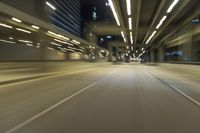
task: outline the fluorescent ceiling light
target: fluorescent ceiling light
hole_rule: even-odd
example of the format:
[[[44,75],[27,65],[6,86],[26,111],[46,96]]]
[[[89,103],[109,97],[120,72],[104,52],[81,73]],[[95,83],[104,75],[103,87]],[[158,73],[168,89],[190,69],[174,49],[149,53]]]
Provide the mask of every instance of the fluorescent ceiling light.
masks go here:
[[[121,34],[125,43],[128,41],[126,39],[123,31],[121,31]]]
[[[69,46],[73,46],[75,45],[67,42],[66,44],[71,45]]]
[[[172,10],[176,5],[179,1],[180,0],[174,0],[172,4],[170,6],[167,11],[167,13],[170,13]]]
[[[50,50],[54,50],[54,49],[50,47],[46,47]]]
[[[132,52],[133,50],[133,45],[131,48]]]
[[[61,46],[63,45],[53,42],[50,43],[53,45],[57,46]]]
[[[10,41],[11,40],[15,39],[13,37],[9,37]]]
[[[35,29],[41,29],[37,26],[33,25],[31,27]]]
[[[102,50],[100,51],[104,53],[106,51]]]
[[[7,28],[8,28],[12,29],[13,27],[9,25],[2,23],[0,23],[0,26]]]
[[[75,48],[68,46],[68,48],[73,49]]]
[[[75,50],[70,49],[66,49],[67,51],[74,52]]]
[[[67,42],[59,40],[60,39],[55,39],[53,40],[61,43],[66,44],[67,44]]]
[[[132,18],[128,18],[129,26],[129,30],[132,30]]]
[[[166,19],[167,17],[168,16],[163,16],[163,17],[160,21],[158,25],[157,24],[156,29],[159,29],[160,27]]]
[[[15,29],[22,32],[29,33],[30,35],[31,32],[30,31],[19,28],[17,28]]]
[[[31,44],[25,44],[28,46],[34,46]]]
[[[32,41],[24,40],[18,40],[19,42],[28,43],[34,43]]]
[[[130,39],[132,45],[133,43],[133,36],[131,31],[130,33]]]
[[[57,34],[51,31],[48,31],[48,33],[53,35],[57,35]]]
[[[109,2],[109,4],[113,13],[114,16],[118,26],[120,26],[120,24],[118,16],[115,8],[112,0],[108,0]]]
[[[11,44],[15,44],[17,42],[14,42],[6,40],[0,39],[0,42],[11,43]]]
[[[50,7],[51,9],[56,10],[56,7],[51,4],[50,2],[46,1],[46,5]]]
[[[71,40],[70,39],[64,36],[51,31],[48,31],[48,33],[57,37],[60,38],[67,40]]]
[[[126,0],[127,8],[127,14],[130,15],[131,15],[131,0]]]
[[[81,43],[75,40],[72,40],[73,43],[79,44]]]
[[[21,20],[14,17],[13,16],[12,20],[17,22],[19,23],[23,22]]]
[[[125,32],[121,31],[121,34],[123,38],[125,38],[124,33]]]
[[[127,42],[126,38],[125,37],[123,38],[125,43]]]
[[[150,41],[154,36],[157,32],[158,31],[154,31],[149,38],[146,43],[147,45]]]
[[[59,37],[66,40],[70,40],[70,39],[62,35],[58,34],[57,33],[57,37]]]

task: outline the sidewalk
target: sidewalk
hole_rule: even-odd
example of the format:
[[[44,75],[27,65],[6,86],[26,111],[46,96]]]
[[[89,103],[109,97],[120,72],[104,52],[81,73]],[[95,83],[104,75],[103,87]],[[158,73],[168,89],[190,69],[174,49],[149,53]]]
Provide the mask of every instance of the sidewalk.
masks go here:
[[[34,71],[36,72],[30,71],[28,68],[25,72],[25,70],[18,70],[13,69],[9,70],[0,70],[0,85],[3,85],[11,83],[23,81],[27,80],[34,79],[42,77],[51,76],[56,74],[56,72],[44,72]],[[59,74],[58,71],[57,74]]]
[[[76,73],[89,71],[92,69],[100,68],[100,67],[111,64],[112,63],[99,63],[77,62],[43,62],[45,63],[37,62],[24,62],[26,63],[20,62],[22,63],[16,62],[13,62],[9,63],[0,63],[0,85],[4,85],[6,84],[18,82],[28,80],[33,79],[50,76],[61,74],[72,74]]]

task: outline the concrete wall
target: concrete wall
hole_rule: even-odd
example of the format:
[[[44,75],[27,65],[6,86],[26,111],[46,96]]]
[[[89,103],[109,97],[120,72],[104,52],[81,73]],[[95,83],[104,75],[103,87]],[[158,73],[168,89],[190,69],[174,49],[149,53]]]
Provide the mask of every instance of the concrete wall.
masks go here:
[[[46,18],[45,11],[46,13],[44,6],[45,8],[45,1],[43,0],[1,0],[1,2],[5,3],[18,9],[24,12],[40,19],[45,20],[46,20]]]
[[[188,24],[180,30],[173,36],[167,40],[165,42],[165,47],[169,49],[174,49],[174,51],[177,51],[182,52],[183,55],[181,56],[168,56],[167,61],[177,61],[194,62],[199,62],[200,60],[200,24],[194,24],[190,23]]]
[[[31,47],[26,45],[20,44],[6,44],[0,43],[0,61],[22,60],[65,60],[66,58],[64,53],[57,51],[50,50],[45,48],[41,48]]]

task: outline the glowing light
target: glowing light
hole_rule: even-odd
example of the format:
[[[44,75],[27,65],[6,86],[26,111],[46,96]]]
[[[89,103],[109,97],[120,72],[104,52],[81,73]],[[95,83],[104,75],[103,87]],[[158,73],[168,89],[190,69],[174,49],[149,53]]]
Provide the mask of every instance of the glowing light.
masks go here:
[[[2,23],[0,23],[0,26],[7,28],[8,28],[12,29],[13,27],[9,25]]]
[[[112,0],[108,0],[110,6],[116,21],[118,26],[120,26],[120,24],[118,16],[115,8]]]
[[[179,1],[180,0],[174,0],[172,4],[170,6],[167,11],[167,13],[170,13],[172,10],[176,5]]]
[[[11,43],[11,44],[15,44],[17,42],[14,42],[6,40],[0,39],[0,42]]]
[[[16,30],[30,34],[31,32],[32,31],[24,30],[26,29],[16,28]]]
[[[20,23],[22,22],[20,19],[13,17],[12,20],[17,22]]]
[[[131,15],[131,0],[126,0],[127,8],[127,14],[130,15]]]
[[[39,28],[40,30],[40,27],[33,25],[31,27],[38,30]]]
[[[163,17],[160,21],[158,25],[157,24],[156,29],[159,29],[160,27],[166,19],[167,17],[168,16],[163,16]]]
[[[46,5],[50,7],[51,9],[56,10],[56,7],[51,4],[50,2],[46,1]]]

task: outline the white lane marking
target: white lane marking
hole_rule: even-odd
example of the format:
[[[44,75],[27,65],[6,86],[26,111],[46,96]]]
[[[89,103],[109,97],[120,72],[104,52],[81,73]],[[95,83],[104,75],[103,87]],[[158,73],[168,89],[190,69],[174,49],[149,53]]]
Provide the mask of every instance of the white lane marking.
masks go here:
[[[184,96],[191,101],[197,105],[200,106],[200,102],[197,101],[185,93],[179,89],[172,85],[168,84],[168,85],[179,93]]]
[[[200,102],[199,102],[190,96],[188,95],[187,94],[176,87],[168,83],[157,76],[155,75],[151,72],[149,72],[149,73],[164,83],[168,86],[170,87],[183,96],[195,104],[200,107]]]
[[[117,71],[113,71],[109,73],[104,77],[100,79],[86,87],[77,92],[70,96],[57,103],[53,105],[41,112],[37,114],[23,122],[14,127],[4,133],[12,133],[16,131],[30,123],[36,119],[44,115],[50,111],[54,109],[60,105],[66,102],[74,97],[78,95],[84,91],[88,89],[99,82],[103,79],[107,77],[116,72]]]

